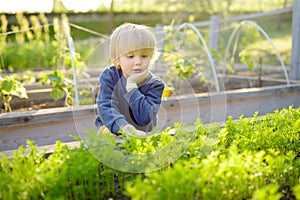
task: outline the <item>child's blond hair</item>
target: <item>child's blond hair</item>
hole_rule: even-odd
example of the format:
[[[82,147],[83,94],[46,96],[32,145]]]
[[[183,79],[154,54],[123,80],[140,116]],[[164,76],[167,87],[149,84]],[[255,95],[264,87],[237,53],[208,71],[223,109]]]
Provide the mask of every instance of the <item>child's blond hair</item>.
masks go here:
[[[155,52],[156,44],[156,40],[154,35],[148,26],[140,25],[130,23],[126,23],[122,25],[116,28],[111,35],[110,40],[109,56],[111,60],[116,67],[119,67],[117,62],[116,61],[119,57],[129,52],[135,51],[136,50],[145,49],[149,51],[153,59]]]

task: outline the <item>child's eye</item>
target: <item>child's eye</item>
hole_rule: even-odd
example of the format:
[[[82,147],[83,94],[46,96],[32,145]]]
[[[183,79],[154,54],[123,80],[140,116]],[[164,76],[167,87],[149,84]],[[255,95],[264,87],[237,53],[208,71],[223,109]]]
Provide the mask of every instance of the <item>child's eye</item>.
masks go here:
[[[147,54],[142,55],[143,58],[146,58],[150,55]]]
[[[134,58],[134,56],[132,55],[127,55],[128,58]]]

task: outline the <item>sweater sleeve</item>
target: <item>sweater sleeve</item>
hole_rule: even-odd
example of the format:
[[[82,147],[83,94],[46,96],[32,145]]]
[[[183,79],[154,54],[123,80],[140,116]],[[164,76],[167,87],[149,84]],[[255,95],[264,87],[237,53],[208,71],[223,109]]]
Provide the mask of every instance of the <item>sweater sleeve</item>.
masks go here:
[[[117,134],[122,126],[126,125],[128,123],[125,118],[119,111],[118,106],[119,102],[117,98],[116,98],[114,94],[114,90],[115,90],[119,80],[116,73],[112,70],[107,69],[102,72],[102,73],[100,77],[100,87],[96,101],[98,109],[98,114],[102,122],[112,133]]]
[[[134,89],[124,95],[125,99],[129,102],[129,106],[132,112],[134,119],[138,125],[143,126],[144,126],[150,123],[156,116],[158,112],[162,99],[162,95],[164,88],[164,84],[162,80],[160,78],[156,77],[157,78],[153,78],[150,82],[144,83],[144,85],[139,89]]]

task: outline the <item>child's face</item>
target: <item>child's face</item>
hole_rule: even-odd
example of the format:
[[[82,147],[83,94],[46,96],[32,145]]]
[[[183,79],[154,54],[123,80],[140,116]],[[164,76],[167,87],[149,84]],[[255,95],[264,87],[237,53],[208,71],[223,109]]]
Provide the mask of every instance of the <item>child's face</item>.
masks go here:
[[[135,74],[143,72],[144,70],[148,70],[149,64],[152,56],[152,52],[150,50],[144,49],[146,50],[142,49],[141,50],[137,50],[129,52],[119,57],[118,61],[120,65],[122,71],[125,77],[127,78],[132,75]]]

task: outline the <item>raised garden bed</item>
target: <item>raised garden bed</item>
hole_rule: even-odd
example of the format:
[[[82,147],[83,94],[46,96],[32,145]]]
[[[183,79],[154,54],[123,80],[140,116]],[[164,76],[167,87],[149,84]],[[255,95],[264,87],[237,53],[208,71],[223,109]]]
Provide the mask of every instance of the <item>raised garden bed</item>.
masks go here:
[[[187,95],[164,98],[159,116],[159,123],[161,127],[171,126],[176,122],[184,122],[192,125],[198,116],[206,123],[217,121],[224,121],[229,115],[236,119],[240,116],[251,117],[257,110],[261,116],[276,109],[280,109],[292,105],[296,107],[300,105],[299,99],[300,89],[300,84],[293,84],[289,86],[285,85],[259,88],[249,88],[233,90],[217,93],[204,93],[192,95]],[[69,135],[77,135],[84,136],[87,129],[95,129],[94,123],[94,119],[96,115],[96,105],[88,105],[70,108],[64,107],[29,111],[25,112],[5,113],[0,115],[0,136],[1,140],[0,151],[10,150],[18,148],[18,146],[26,144],[26,140],[30,139],[34,141],[39,145],[47,145],[55,143],[56,139],[65,142],[75,141]]]
[[[21,99],[17,97],[13,97],[11,103],[11,108],[13,112],[17,112],[29,110],[34,110],[48,108],[61,107],[65,106],[64,98],[56,100],[53,99],[50,95],[52,88],[44,86],[41,88],[40,84],[36,83],[37,84],[24,85],[27,90],[28,99]],[[224,91],[246,88],[261,87],[281,85],[285,84],[284,80],[279,80],[268,78],[263,78],[258,81],[256,77],[242,76],[230,75],[225,77],[220,75],[219,78],[224,85]],[[181,87],[179,81],[173,81],[172,85],[175,87],[175,95],[179,95],[191,93],[201,93],[210,92],[206,84],[207,83],[201,83],[197,77],[187,79],[188,87],[183,86],[183,89],[178,89]],[[79,89],[88,89],[91,93],[86,97],[94,99],[95,95],[95,87],[99,83],[98,77],[91,77],[87,79],[79,79],[78,84]],[[3,103],[2,99],[0,99],[0,105],[4,104]],[[89,75],[91,76],[92,71]],[[95,74],[92,75],[95,76]]]

